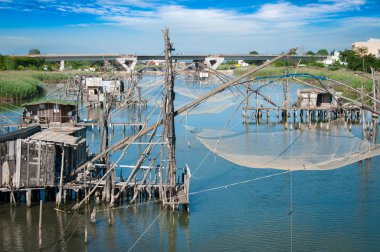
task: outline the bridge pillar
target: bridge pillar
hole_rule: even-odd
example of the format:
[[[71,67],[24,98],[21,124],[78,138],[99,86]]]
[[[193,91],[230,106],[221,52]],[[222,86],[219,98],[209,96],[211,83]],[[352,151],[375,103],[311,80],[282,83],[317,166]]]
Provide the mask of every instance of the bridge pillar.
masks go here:
[[[61,60],[60,63],[59,71],[64,71],[65,67],[65,61],[63,60]]]
[[[125,70],[130,73],[131,72],[133,71],[137,63],[137,57],[126,57],[124,58],[116,58],[116,62]]]
[[[224,58],[222,57],[209,57],[205,58],[205,64],[209,67],[215,70],[224,62]]]

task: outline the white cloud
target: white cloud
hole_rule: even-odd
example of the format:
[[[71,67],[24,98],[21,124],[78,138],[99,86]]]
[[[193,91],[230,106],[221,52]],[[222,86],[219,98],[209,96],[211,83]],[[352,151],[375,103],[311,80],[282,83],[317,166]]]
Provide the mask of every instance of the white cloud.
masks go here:
[[[62,2],[50,0],[39,0],[50,3],[43,4],[49,8],[66,14],[71,13],[82,13],[94,15],[101,23],[82,23],[66,25],[63,29],[91,34],[98,39],[89,40],[84,35],[82,39],[83,45],[88,47],[107,48],[112,51],[124,52],[127,45],[130,53],[141,53],[161,51],[162,47],[161,29],[166,26],[170,28],[172,36],[178,50],[197,53],[230,52],[242,53],[251,50],[257,50],[261,52],[272,52],[277,53],[298,45],[302,45],[307,49],[314,49],[324,47],[328,49],[341,49],[351,44],[352,40],[366,39],[366,37],[380,37],[380,18],[374,17],[346,17],[347,13],[365,7],[366,1],[362,0],[320,0],[314,3],[304,4],[295,4],[289,1],[284,1],[264,4],[249,12],[212,8],[196,9],[174,4],[160,5],[158,0],[98,0],[91,3],[85,3],[78,1],[69,5]],[[100,28],[111,36],[102,36],[102,42],[97,38]],[[81,42],[78,37],[73,46]]]

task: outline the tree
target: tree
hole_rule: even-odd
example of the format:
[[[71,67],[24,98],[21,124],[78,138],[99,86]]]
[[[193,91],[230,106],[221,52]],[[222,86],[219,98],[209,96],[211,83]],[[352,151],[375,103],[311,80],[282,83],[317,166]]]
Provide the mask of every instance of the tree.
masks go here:
[[[347,49],[340,53],[340,61],[343,62],[347,63],[347,68],[348,68],[354,71],[360,69],[361,65],[360,58],[357,56],[353,50],[347,50]]]
[[[321,49],[319,50],[318,50],[316,54],[319,55],[325,55],[325,56],[329,55],[329,52],[325,49]]]
[[[307,53],[306,51],[306,55],[309,55],[312,56],[316,54],[312,51],[308,51]]]
[[[260,54],[256,51],[250,51],[249,54],[256,55]]]
[[[6,70],[5,60],[5,56],[2,56],[0,53],[0,70]]]
[[[365,46],[360,46],[362,47],[358,46],[360,47],[355,47],[354,50],[355,54],[362,59],[362,71],[365,72],[365,57],[368,53],[368,48]]]
[[[30,49],[28,54],[31,55],[35,55],[40,54],[40,50],[38,49]]]

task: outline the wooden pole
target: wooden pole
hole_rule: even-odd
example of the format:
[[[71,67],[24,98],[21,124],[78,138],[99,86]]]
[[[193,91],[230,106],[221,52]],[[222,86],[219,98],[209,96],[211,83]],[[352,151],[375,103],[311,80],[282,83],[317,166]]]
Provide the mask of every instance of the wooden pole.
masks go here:
[[[31,190],[29,189],[27,190],[26,191],[26,205],[27,207],[31,207]]]
[[[288,113],[288,77],[285,77],[284,81],[284,85],[283,89],[284,95],[283,105],[282,118],[284,122],[284,118],[287,119]],[[288,70],[286,67],[285,74],[286,75],[288,74]]]
[[[62,196],[63,181],[64,165],[65,149],[64,145],[63,147],[62,145],[62,152],[61,165],[60,178],[59,189],[58,196],[56,200],[56,202],[58,207],[61,206]]]
[[[41,250],[42,246],[42,212],[43,200],[40,200],[39,216],[39,247]]]
[[[107,99],[103,118],[103,149],[104,147],[103,151],[107,149],[109,147],[108,136],[108,120],[110,105]],[[110,180],[111,176],[107,176],[105,182],[105,186],[104,191],[105,189],[105,200],[106,202],[110,202],[111,198],[111,182]],[[110,170],[110,157],[108,152],[105,156],[106,173],[107,172]]]
[[[363,109],[364,103],[364,95],[363,97],[364,89],[364,85],[362,82],[361,89],[361,93],[362,91],[361,97],[361,101],[362,107],[361,111],[362,115],[362,138],[365,139],[366,139],[366,129],[365,124],[366,126],[365,119],[365,110]]]
[[[377,97],[377,91],[378,93],[377,86],[377,82],[376,75],[375,71],[373,67],[371,67],[372,80],[373,84],[372,88],[373,96],[373,108],[376,112],[377,110],[377,101],[376,103]]]
[[[175,156],[176,150],[176,138],[175,133],[174,112],[174,76],[172,66],[171,53],[174,49],[172,44],[170,41],[169,29],[167,28],[163,30],[164,41],[165,43],[165,59],[166,63],[165,86],[165,90],[166,88],[164,99],[166,99],[166,114],[164,114],[164,137],[166,138],[167,148],[167,170],[169,178],[168,184],[170,185],[169,191],[170,199],[170,203],[174,203],[175,188],[176,182],[176,160]]]
[[[87,244],[88,242],[88,237],[87,222],[87,207],[85,207],[84,223],[85,225],[85,232],[84,243]]]

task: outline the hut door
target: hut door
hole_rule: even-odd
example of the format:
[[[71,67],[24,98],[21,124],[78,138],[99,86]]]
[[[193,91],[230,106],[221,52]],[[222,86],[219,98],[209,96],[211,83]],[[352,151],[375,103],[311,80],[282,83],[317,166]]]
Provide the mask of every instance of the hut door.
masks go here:
[[[61,122],[61,116],[60,109],[58,104],[54,104],[53,115],[53,121],[56,122]]]

